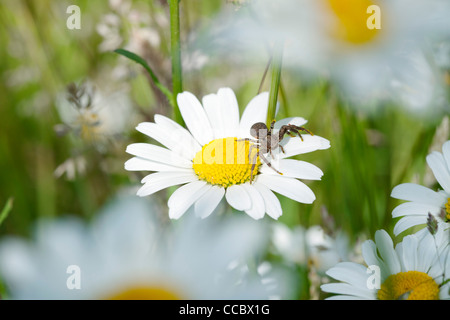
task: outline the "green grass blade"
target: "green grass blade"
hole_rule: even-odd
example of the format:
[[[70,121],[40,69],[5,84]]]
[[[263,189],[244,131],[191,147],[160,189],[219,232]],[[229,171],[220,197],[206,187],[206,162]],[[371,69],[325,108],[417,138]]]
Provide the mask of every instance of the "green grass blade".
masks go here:
[[[275,120],[277,100],[278,100],[278,95],[280,83],[282,63],[283,48],[281,44],[277,43],[277,44],[274,48],[274,54],[272,60],[272,76],[270,89],[269,96],[269,102],[267,118],[266,124],[268,128],[273,120]]]
[[[13,205],[13,198],[9,198],[7,201],[0,214],[0,226],[7,217],[12,209]]]
[[[117,49],[113,51],[115,52],[130,59],[144,67],[146,69],[155,85],[167,98],[172,106],[174,107],[174,99],[172,94],[170,90],[161,83],[153,71],[144,59],[136,54],[127,50],[123,49]]]

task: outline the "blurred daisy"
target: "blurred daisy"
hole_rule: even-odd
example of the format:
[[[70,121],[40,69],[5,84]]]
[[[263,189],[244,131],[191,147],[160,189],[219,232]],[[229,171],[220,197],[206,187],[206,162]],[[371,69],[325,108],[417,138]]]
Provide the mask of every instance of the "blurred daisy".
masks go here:
[[[423,233],[422,237],[416,234],[407,236],[394,248],[392,240],[385,230],[378,230],[375,235],[375,242],[369,240],[363,243],[362,253],[368,267],[352,262],[341,262],[326,272],[330,277],[343,282],[325,284],[320,287],[323,291],[336,294],[328,299],[364,299],[395,300],[399,299],[420,300],[450,299],[449,291],[450,283],[446,282],[450,273],[448,234],[441,229],[433,237],[429,232]],[[448,237],[445,242],[444,237]]]
[[[135,120],[132,110],[132,103],[127,93],[122,91],[117,91],[113,93],[106,92],[96,86],[91,82],[87,82],[79,85],[73,84],[68,85],[66,95],[58,97],[57,104],[57,108],[63,124],[55,127],[57,133],[63,134],[70,130],[80,137],[84,142],[100,146],[106,142],[122,134],[128,126],[130,122]]]
[[[265,233],[261,225],[254,225],[248,217],[236,217],[221,220],[209,219],[200,225],[198,219],[184,220],[182,224],[172,225],[173,229],[166,228],[156,220],[157,208],[143,199],[137,201],[131,197],[125,197],[113,202],[97,216],[88,228],[80,220],[73,218],[43,221],[36,228],[32,242],[17,238],[3,238],[0,247],[0,273],[8,289],[10,299],[152,299],[159,300],[182,299],[268,299],[268,294],[258,275],[241,277],[228,269],[232,261],[244,262],[261,253]]]
[[[266,213],[276,220],[282,213],[281,205],[273,191],[302,203],[312,203],[315,199],[315,195],[309,187],[298,179],[320,180],[323,174],[319,168],[306,162],[285,158],[330,147],[329,141],[320,137],[307,134],[303,135],[303,141],[298,137],[286,138],[281,142],[284,152],[277,153],[275,149],[270,163],[284,175],[278,173],[261,160],[252,142],[242,139],[253,138],[250,134],[250,128],[257,122],[266,123],[268,103],[268,92],[263,93],[250,100],[240,119],[238,105],[234,92],[228,88],[222,88],[216,93],[203,97],[202,104],[192,93],[184,92],[178,95],[177,100],[183,118],[189,131],[162,115],[155,115],[155,123],[144,122],[138,125],[136,129],[161,143],[165,148],[153,144],[139,143],[129,145],[125,151],[136,156],[125,163],[125,169],[133,171],[157,171],[142,179],[143,186],[138,191],[138,196],[146,196],[171,186],[185,184],[174,192],[168,200],[169,218],[178,219],[192,206],[197,217],[205,218],[212,213],[224,196],[229,204],[236,210],[244,211],[254,219],[261,219]],[[288,118],[275,122],[275,136],[281,126],[289,123],[301,126],[307,122],[302,118]],[[250,183],[252,172],[254,180]]]
[[[400,184],[393,189],[391,195],[393,198],[410,201],[397,206],[393,211],[391,215],[395,218],[402,217],[396,224],[393,231],[396,235],[414,226],[423,225],[427,223],[428,213],[432,214],[439,222],[446,222],[449,226],[450,216],[450,140],[443,144],[442,153],[434,151],[427,156],[426,160],[442,190],[435,191],[423,186],[411,183]]]
[[[339,262],[348,260],[350,256],[349,247],[349,238],[343,233],[339,233],[334,237],[327,235],[323,229],[319,225],[312,226],[307,229],[301,226],[297,226],[292,230],[283,224],[277,223],[273,228],[272,240],[275,250],[287,261],[304,266],[313,267],[318,273],[323,273],[330,268]]]
[[[221,17],[220,30],[215,32],[212,40],[225,39],[224,51],[226,56],[230,46],[237,46],[232,49],[250,53],[253,59],[258,56],[267,61],[267,47],[275,44],[284,45],[283,58],[283,67],[301,71],[305,77],[327,76],[342,88],[345,96],[359,102],[366,102],[371,98],[395,100],[404,103],[415,110],[434,105],[434,90],[425,83],[420,83],[426,86],[417,88],[418,83],[414,76],[424,74],[423,67],[417,68],[415,61],[405,57],[405,53],[427,51],[429,47],[429,42],[441,40],[449,35],[450,23],[448,16],[450,12],[450,3],[445,0],[320,0],[316,1],[304,0],[290,0],[280,1],[261,0],[251,2],[248,10],[241,10],[236,14],[225,13]],[[398,81],[422,98],[418,101],[412,101],[398,95]],[[430,79],[435,77],[427,74]],[[422,92],[426,88],[426,95]]]

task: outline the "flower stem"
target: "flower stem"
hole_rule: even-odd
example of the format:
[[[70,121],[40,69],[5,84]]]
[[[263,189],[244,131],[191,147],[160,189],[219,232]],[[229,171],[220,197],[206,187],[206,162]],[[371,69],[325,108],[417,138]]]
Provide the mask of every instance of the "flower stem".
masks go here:
[[[180,32],[179,9],[179,0],[170,0],[170,32],[171,36],[170,40],[171,46],[172,79],[173,107],[174,105],[174,118],[176,122],[183,125],[183,121],[177,102],[177,95],[182,92],[182,68],[181,61],[180,38]]]
[[[283,47],[281,43],[276,43],[273,49],[274,50],[273,55],[272,62],[272,76],[269,97],[269,102],[267,118],[267,127],[269,127],[271,122],[275,119],[277,102],[280,83],[282,63]]]

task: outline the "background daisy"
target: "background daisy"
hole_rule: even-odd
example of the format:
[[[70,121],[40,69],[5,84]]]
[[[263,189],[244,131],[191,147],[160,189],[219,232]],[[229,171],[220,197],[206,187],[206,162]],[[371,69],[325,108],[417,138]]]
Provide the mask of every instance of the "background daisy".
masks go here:
[[[14,237],[3,238],[0,247],[0,273],[9,290],[11,299],[211,299],[267,299],[269,294],[257,273],[236,274],[228,267],[234,262],[244,264],[264,248],[264,226],[254,224],[245,217],[203,221],[200,225],[198,219],[185,220],[172,228],[167,228],[157,220],[157,207],[144,199],[139,199],[129,196],[122,196],[108,205],[88,226],[78,219],[68,217],[63,219],[42,221],[35,230],[33,242]],[[79,288],[70,288],[71,266],[79,268],[80,274]],[[282,287],[278,291],[270,293],[284,297]]]
[[[155,123],[146,122],[139,124],[136,129],[161,143],[165,148],[152,144],[140,143],[128,145],[126,152],[136,156],[125,163],[125,169],[132,171],[157,171],[142,179],[143,186],[138,191],[138,196],[146,196],[171,186],[185,184],[174,192],[168,200],[169,218],[178,219],[192,206],[196,215],[204,218],[210,215],[224,197],[234,209],[245,212],[254,219],[262,219],[266,213],[276,220],[283,212],[279,201],[273,191],[302,203],[312,203],[315,199],[315,195],[309,187],[298,179],[320,180],[323,174],[319,168],[307,162],[286,158],[304,153],[330,148],[329,141],[319,136],[303,135],[303,141],[298,137],[287,137],[281,143],[285,153],[274,151],[275,156],[270,163],[284,175],[280,175],[260,160],[256,164],[254,171],[254,181],[250,183],[252,168],[250,143],[239,139],[251,138],[250,129],[253,124],[259,122],[266,122],[268,103],[268,92],[262,93],[251,99],[240,118],[238,105],[234,92],[228,88],[222,88],[215,94],[210,94],[202,98],[203,105],[193,94],[186,92],[178,95],[177,101],[188,130],[162,115],[155,115]],[[283,124],[304,125],[307,121],[299,117],[283,119],[275,123],[275,135]]]
[[[323,291],[336,294],[328,299],[369,299],[392,300],[401,299],[424,300],[449,299],[449,285],[446,281],[450,271],[448,242],[443,245],[441,241],[436,239],[449,235],[444,230],[440,229],[435,237],[428,232],[421,237],[417,235],[408,235],[394,248],[392,240],[385,230],[378,230],[375,235],[375,241],[369,240],[362,244],[362,254],[367,266],[351,262],[342,262],[327,271],[327,275],[341,282],[321,285]]]
[[[218,17],[220,26],[211,26],[209,42],[214,42],[214,54],[222,53],[221,58],[237,60],[228,54],[230,44],[245,57],[247,53],[249,60],[260,58],[263,62],[268,60],[272,50],[283,48],[283,66],[300,74],[302,80],[308,79],[327,78],[341,89],[343,98],[351,101],[358,108],[364,107],[375,98],[377,102],[384,101],[397,102],[413,111],[422,112],[424,108],[429,108],[428,112],[449,110],[445,100],[443,76],[434,67],[435,61],[431,56],[432,44],[449,36],[450,25],[447,17],[450,10],[450,6],[446,0],[416,0],[412,1],[398,0],[389,1],[377,0],[287,0],[279,3],[267,0],[250,2],[237,13],[225,11]],[[428,56],[419,63],[411,57],[423,55]],[[431,80],[434,86],[429,86]]]
[[[394,227],[394,234],[398,234],[414,226],[426,224],[429,213],[441,222],[448,222],[450,218],[450,141],[446,141],[442,147],[442,153],[434,151],[426,157],[426,160],[442,190],[435,191],[429,188],[417,184],[409,183],[400,184],[392,190],[391,196],[398,199],[408,201],[397,206],[392,213],[393,218],[401,217]]]

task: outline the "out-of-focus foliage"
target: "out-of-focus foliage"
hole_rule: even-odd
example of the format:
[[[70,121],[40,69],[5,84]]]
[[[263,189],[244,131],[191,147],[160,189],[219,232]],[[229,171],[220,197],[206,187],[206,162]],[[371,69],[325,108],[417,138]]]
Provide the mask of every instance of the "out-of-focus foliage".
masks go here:
[[[131,142],[145,141],[145,137],[133,130],[140,121],[152,121],[155,113],[171,115],[170,103],[153,83],[142,67],[112,51],[122,48],[135,52],[145,59],[163,85],[171,87],[168,9],[167,1],[94,1],[80,0],[75,3],[81,8],[81,30],[69,30],[66,25],[70,1],[49,1],[3,0],[0,4],[0,123],[0,207],[14,197],[14,205],[0,227],[0,236],[7,234],[29,235],[31,225],[40,217],[55,217],[70,213],[89,219],[117,192],[126,188],[136,189],[143,175],[124,171],[123,164],[129,158],[124,149]],[[347,232],[353,242],[362,234],[371,237],[377,229],[392,230],[395,222],[391,216],[392,210],[399,202],[389,196],[393,187],[403,182],[417,182],[433,188],[435,181],[428,179],[425,157],[431,149],[439,149],[442,142],[449,138],[447,118],[424,119],[390,103],[374,109],[370,101],[360,109],[350,106],[334,86],[325,79],[306,82],[299,73],[283,69],[281,79],[279,118],[299,116],[309,119],[307,126],[312,132],[330,140],[332,148],[298,157],[319,166],[324,172],[322,181],[307,182],[317,196],[313,205],[303,205],[280,196],[284,214],[279,221],[291,227],[295,225],[333,227]],[[258,90],[266,65],[244,52],[229,51],[229,56],[236,59],[221,60],[202,51],[194,44],[200,34],[216,23],[215,17],[221,9],[244,10],[245,6],[228,1],[210,0],[181,1],[181,32],[184,88],[200,97],[223,87],[230,87],[236,92],[241,111]],[[167,219],[167,191],[160,191],[151,197],[161,206],[161,219]],[[68,98],[68,88],[80,96],[92,109],[78,106]],[[92,92],[74,91],[72,84],[93,86]],[[68,124],[63,108],[75,110],[73,122]],[[107,120],[94,108],[100,104],[111,119]],[[124,95],[125,99],[108,99],[119,92]],[[270,81],[266,79],[261,89],[269,90]]]

